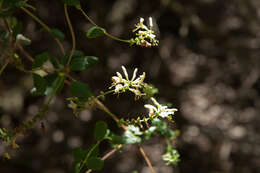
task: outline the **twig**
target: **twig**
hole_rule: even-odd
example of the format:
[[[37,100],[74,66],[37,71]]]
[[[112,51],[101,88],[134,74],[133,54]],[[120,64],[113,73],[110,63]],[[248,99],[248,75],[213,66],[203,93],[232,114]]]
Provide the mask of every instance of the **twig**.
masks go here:
[[[51,33],[51,28],[46,25],[45,23],[32,13],[30,11],[23,7],[20,7],[22,10],[30,16],[41,25],[44,29],[50,33]],[[57,43],[63,55],[67,54],[66,53],[64,48],[62,44],[59,39],[55,38],[55,40]]]
[[[93,25],[97,27],[99,26],[87,15],[81,7],[79,8],[78,8],[88,21]]]
[[[9,63],[7,60],[4,65],[1,67],[0,72],[0,77],[2,73]]]
[[[139,144],[138,146],[139,150],[144,158],[152,173],[156,173],[151,163],[149,158],[147,156],[143,149]]]
[[[112,39],[123,42],[128,43],[130,43],[130,40],[127,40],[121,39],[108,33],[109,32],[105,31],[104,34]],[[93,25],[97,27],[100,27],[87,15],[81,7],[80,8],[76,8],[81,11],[81,12],[88,21]]]
[[[112,155],[119,149],[123,146],[120,144],[117,148],[113,149],[102,157],[101,160],[105,161],[103,160],[105,160]],[[85,173],[89,173],[92,172],[92,169],[90,169],[85,172]]]
[[[18,43],[17,42],[17,46],[19,49],[25,56],[29,61],[34,62],[34,60],[32,56],[28,53],[27,54],[27,50],[26,52],[23,47]]]
[[[70,30],[72,38],[72,48],[71,53],[69,57],[69,59],[67,63],[67,65],[68,67],[70,63],[74,53],[76,45],[75,36],[75,35],[72,24],[71,25],[71,21],[69,17],[67,6],[65,3],[64,6],[65,16]]]

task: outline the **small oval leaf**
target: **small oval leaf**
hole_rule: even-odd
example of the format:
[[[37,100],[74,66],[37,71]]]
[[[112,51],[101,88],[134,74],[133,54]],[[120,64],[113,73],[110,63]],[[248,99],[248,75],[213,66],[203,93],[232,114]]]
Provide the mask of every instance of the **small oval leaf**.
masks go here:
[[[102,169],[104,165],[104,161],[102,160],[98,157],[92,157],[88,158],[88,159],[86,163],[86,167],[89,169],[96,170],[100,170]]]
[[[33,69],[41,67],[49,58],[50,57],[48,53],[45,52],[41,54],[36,56],[35,59],[35,60],[32,66]]]
[[[60,40],[64,40],[64,36],[65,37],[63,33],[58,29],[57,28],[53,28],[53,30],[52,28],[50,32],[53,37],[59,39]]]
[[[47,83],[47,82],[44,78],[37,74],[33,74],[33,78],[34,84],[36,90],[31,92],[33,92],[33,95],[44,95],[45,89],[46,91]]]
[[[82,71],[94,66],[98,63],[98,58],[94,56],[87,56],[83,57],[73,58],[70,65],[70,69],[73,71]]]
[[[86,36],[89,38],[96,38],[101,36],[104,35],[105,31],[106,30],[100,27],[95,26],[91,28],[90,28],[87,33]]]
[[[105,138],[107,134],[107,128],[108,130],[107,125],[104,121],[98,121],[96,124],[94,131],[94,136],[97,141],[99,141]]]
[[[79,97],[83,97],[87,98],[93,96],[93,95],[90,89],[87,84],[76,81],[75,83],[74,81],[69,89],[70,93],[74,96]]]
[[[88,64],[87,59],[84,57],[80,57],[78,58],[73,58],[70,64],[70,69],[73,71],[82,71],[86,69],[86,64]]]
[[[75,6],[73,7],[79,8],[80,6],[80,1],[78,0],[64,0],[64,3],[70,6]]]

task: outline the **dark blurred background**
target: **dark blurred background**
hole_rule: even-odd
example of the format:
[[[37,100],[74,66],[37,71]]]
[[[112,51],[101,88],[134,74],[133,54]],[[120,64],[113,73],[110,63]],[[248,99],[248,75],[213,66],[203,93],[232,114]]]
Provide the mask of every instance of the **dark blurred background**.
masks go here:
[[[98,25],[105,27],[109,33],[128,39],[134,36],[132,30],[141,16],[147,20],[150,15],[157,24],[160,43],[158,47],[152,48],[129,47],[129,45],[104,37],[90,40],[85,37],[85,32],[92,26],[75,8],[68,8],[77,37],[77,50],[83,50],[85,54],[99,57],[99,64],[94,68],[81,73],[73,74],[76,78],[88,83],[94,93],[98,94],[102,90],[107,90],[111,83],[111,76],[117,71],[121,71],[121,65],[125,65],[131,74],[135,66],[139,68],[139,73],[144,71],[148,74],[146,81],[155,85],[159,90],[157,97],[161,103],[171,103],[179,110],[176,114],[174,128],[180,129],[181,133],[177,141],[177,147],[181,155],[181,162],[177,167],[165,166],[161,158],[164,151],[162,138],[153,137],[149,142],[145,142],[143,146],[158,173],[260,173],[260,119],[259,115],[260,111],[260,56],[260,0],[254,0],[112,0],[82,0],[82,6]],[[93,143],[92,130],[97,120],[105,120],[109,122],[109,127],[116,130],[116,126],[105,113],[98,110],[81,112],[78,119],[74,117],[65,100],[69,94],[66,87],[62,93],[55,98],[43,122],[46,127],[46,133],[41,132],[40,122],[32,131],[29,136],[18,138],[17,142],[20,146],[19,150],[9,151],[12,156],[11,160],[6,161],[2,159],[0,163],[0,173],[39,173],[62,173],[69,172],[72,167],[72,149],[79,146],[86,148]],[[32,86],[32,77],[17,71],[11,64],[0,77],[0,104],[1,108],[0,127],[11,129],[31,118],[36,114],[44,101],[43,97],[32,97],[29,91]],[[48,51],[60,58],[61,54],[55,42],[48,33],[43,32],[40,26],[31,18],[18,9],[15,14],[24,25],[23,34],[32,40],[32,44],[24,48],[34,56],[44,51]],[[129,146],[121,153],[117,153],[105,161],[105,168],[99,172],[129,173],[135,170],[141,173],[148,173],[149,169],[135,146]],[[71,36],[64,17],[63,4],[58,0],[35,0],[30,3],[38,8],[37,14],[50,26],[58,28],[66,34],[64,44],[68,51],[71,47]],[[115,113],[121,117],[131,117],[144,110],[141,102],[129,101],[129,94],[118,97],[114,96],[107,97],[105,104]],[[109,144],[103,144],[102,153],[108,152]],[[0,144],[0,155],[6,150],[5,145]],[[25,61],[30,67],[30,62]]]

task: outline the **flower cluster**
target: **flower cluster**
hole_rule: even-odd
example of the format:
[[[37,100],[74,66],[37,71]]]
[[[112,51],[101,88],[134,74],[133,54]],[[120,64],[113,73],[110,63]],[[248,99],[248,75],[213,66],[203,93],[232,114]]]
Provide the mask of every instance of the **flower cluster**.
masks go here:
[[[125,78],[118,72],[116,74],[118,75],[112,77],[112,84],[110,88],[110,89],[114,87],[114,93],[117,94],[122,93],[128,90],[134,93],[137,99],[138,98],[142,96],[146,94],[139,91],[144,88],[147,84],[143,82],[145,78],[145,73],[144,73],[137,78],[136,79],[136,75],[138,70],[136,67],[135,69],[132,76],[131,80],[129,79],[127,71],[125,67],[123,65],[122,68]]]
[[[168,145],[166,149],[166,153],[162,156],[162,158],[166,163],[166,165],[171,165],[169,164],[176,165],[177,165],[180,160],[180,156],[177,150],[172,147],[173,146]]]
[[[130,44],[132,45],[134,44],[146,47],[157,46],[158,46],[159,41],[155,39],[156,35],[154,33],[153,29],[152,31],[153,26],[152,17],[149,17],[149,28],[143,23],[144,21],[143,17],[142,19],[141,17],[139,23],[135,25],[136,28],[132,31],[135,32],[136,32],[136,38],[130,40]]]
[[[172,109],[170,109],[166,106],[164,106],[160,104],[152,97],[151,99],[154,104],[154,105],[147,104],[143,106],[148,109],[149,113],[149,117],[158,117],[158,116],[162,118],[167,118],[171,119],[170,115],[174,115],[175,112],[178,111],[178,110],[174,108]]]

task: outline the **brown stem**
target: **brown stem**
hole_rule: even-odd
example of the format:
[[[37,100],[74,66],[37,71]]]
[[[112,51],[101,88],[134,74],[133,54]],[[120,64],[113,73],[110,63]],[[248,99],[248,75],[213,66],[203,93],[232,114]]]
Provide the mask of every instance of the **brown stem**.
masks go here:
[[[105,160],[112,155],[118,150],[116,149],[112,149],[111,151],[104,155],[101,159],[101,160]],[[123,145],[120,145],[120,149],[121,147]]]
[[[138,144],[139,150],[144,158],[152,173],[156,173],[151,163],[149,158],[147,156],[143,149],[143,148],[139,145]]]
[[[24,55],[29,61],[34,62],[34,58],[26,51],[24,49],[18,42],[17,45],[18,49],[23,53],[21,54],[25,54]]]
[[[8,31],[11,35],[13,33],[9,25],[7,20],[4,18],[3,20],[5,25],[8,30]]]
[[[70,63],[74,53],[76,45],[75,34],[72,26],[71,21],[69,17],[67,6],[65,3],[64,6],[65,16],[70,30],[72,38],[72,48],[71,53],[69,57],[69,59],[67,63],[67,65],[68,67]]]
[[[117,148],[113,149],[102,157],[101,160],[105,161],[103,160],[105,160],[116,152],[116,151],[122,147],[121,143]],[[89,173],[93,171],[90,169],[88,170],[84,173]]]

